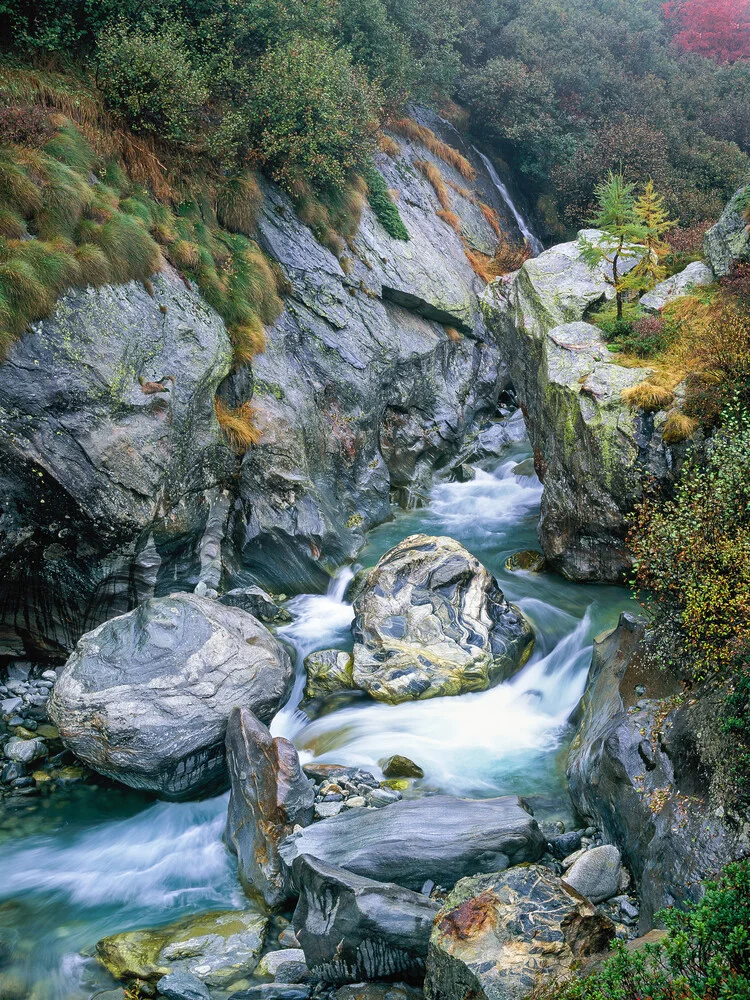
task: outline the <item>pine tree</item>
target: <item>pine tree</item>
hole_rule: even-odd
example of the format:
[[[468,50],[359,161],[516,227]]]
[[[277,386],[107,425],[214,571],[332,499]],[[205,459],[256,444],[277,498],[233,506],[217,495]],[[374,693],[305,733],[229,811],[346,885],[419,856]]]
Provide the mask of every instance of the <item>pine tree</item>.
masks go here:
[[[636,214],[635,206],[634,185],[625,181],[623,174],[610,171],[606,180],[598,185],[595,191],[599,206],[598,213],[588,221],[591,226],[601,231],[601,235],[594,243],[581,235],[579,242],[583,259],[592,269],[607,265],[602,271],[605,280],[615,291],[618,319],[622,319],[624,294],[635,286],[633,278],[627,272],[632,269],[624,267],[627,261],[642,258],[644,253],[642,245],[647,236],[647,228]]]
[[[633,279],[642,277],[646,286],[663,280],[667,274],[662,260],[672,251],[664,237],[665,233],[676,225],[676,220],[670,220],[664,205],[664,199],[655,190],[653,182],[650,178],[642,194],[634,203],[635,218],[644,226],[646,231],[642,243],[646,252],[632,274]]]

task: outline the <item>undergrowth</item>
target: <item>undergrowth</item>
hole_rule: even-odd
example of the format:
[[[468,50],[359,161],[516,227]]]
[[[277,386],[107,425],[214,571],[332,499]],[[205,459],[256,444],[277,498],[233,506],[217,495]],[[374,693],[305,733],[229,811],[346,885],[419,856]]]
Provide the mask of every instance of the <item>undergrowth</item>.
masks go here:
[[[391,198],[385,180],[375,166],[370,166],[364,170],[364,179],[367,185],[367,194],[369,203],[376,217],[388,234],[393,238],[405,241],[410,239],[409,233],[402,219],[397,206]]]

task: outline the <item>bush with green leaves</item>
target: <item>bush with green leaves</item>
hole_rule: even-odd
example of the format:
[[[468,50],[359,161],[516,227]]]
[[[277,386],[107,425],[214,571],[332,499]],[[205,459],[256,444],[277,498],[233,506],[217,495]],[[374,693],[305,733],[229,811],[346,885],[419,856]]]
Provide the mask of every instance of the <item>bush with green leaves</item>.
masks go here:
[[[97,50],[97,81],[108,107],[121,116],[134,131],[150,133],[174,144],[188,145],[195,141],[203,124],[202,117],[209,95],[204,71],[196,67],[187,41],[185,28],[176,23],[140,28],[128,27],[122,22],[107,28],[99,35]]]
[[[728,864],[715,880],[706,883],[704,895],[700,902],[688,904],[684,910],[674,908],[658,914],[668,932],[663,941],[645,946],[643,950],[631,952],[620,942],[616,947],[615,954],[598,970],[588,977],[550,984],[532,994],[534,1000],[750,1000],[750,861],[744,860]]]
[[[376,167],[371,165],[365,168],[363,175],[367,185],[369,203],[376,217],[388,234],[395,239],[406,241],[410,239],[409,233],[401,217],[397,206],[392,199],[384,179]]]
[[[349,175],[366,160],[372,148],[377,121],[378,95],[361,70],[354,66],[349,54],[323,39],[295,34],[284,43],[266,53],[257,65],[247,105],[248,120],[254,157],[271,178],[292,193],[305,181],[318,190],[343,189]]]

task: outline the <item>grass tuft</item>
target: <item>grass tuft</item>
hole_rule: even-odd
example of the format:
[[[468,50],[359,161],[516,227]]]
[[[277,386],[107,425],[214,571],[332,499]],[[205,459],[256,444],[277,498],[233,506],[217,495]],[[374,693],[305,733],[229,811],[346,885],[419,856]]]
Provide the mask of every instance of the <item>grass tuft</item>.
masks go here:
[[[668,414],[662,429],[662,437],[665,444],[670,445],[676,444],[688,439],[693,435],[700,425],[698,420],[676,410],[672,410]]]
[[[422,160],[418,160],[414,162],[417,168],[426,178],[432,186],[442,210],[447,211],[451,211],[451,203],[446,184],[440,170],[436,165],[429,161]]]
[[[462,224],[460,218],[451,210],[439,209],[436,214],[441,219],[458,235],[462,236]]]
[[[413,141],[422,143],[430,152],[456,170],[465,180],[472,181],[476,179],[477,172],[470,162],[454,148],[441,140],[427,127],[417,124],[412,118],[402,118],[393,123],[393,129]]]
[[[238,454],[244,454],[250,447],[258,444],[261,438],[260,432],[255,425],[255,409],[252,403],[247,402],[235,409],[228,407],[220,399],[215,399],[214,403],[216,415],[221,428],[230,446]]]
[[[500,226],[499,217],[497,211],[488,205],[482,202],[479,202],[479,206],[483,216],[493,230],[498,239],[502,241],[504,236]]]
[[[387,188],[386,183],[381,174],[374,166],[370,166],[365,171],[364,177],[366,182],[369,202],[377,219],[389,235],[395,239],[406,241],[410,240],[410,235],[401,217],[399,210]]]
[[[378,136],[377,142],[379,150],[392,158],[395,158],[399,156],[401,152],[401,148],[397,141],[392,137],[383,133]]]
[[[262,193],[256,176],[250,170],[226,181],[218,191],[217,200],[217,219],[224,228],[230,231],[250,236],[254,231],[257,215],[262,199]]]
[[[645,381],[622,391],[622,399],[630,409],[640,409],[648,412],[652,412],[664,409],[671,405],[674,400],[674,393],[664,386],[656,385],[651,382]]]

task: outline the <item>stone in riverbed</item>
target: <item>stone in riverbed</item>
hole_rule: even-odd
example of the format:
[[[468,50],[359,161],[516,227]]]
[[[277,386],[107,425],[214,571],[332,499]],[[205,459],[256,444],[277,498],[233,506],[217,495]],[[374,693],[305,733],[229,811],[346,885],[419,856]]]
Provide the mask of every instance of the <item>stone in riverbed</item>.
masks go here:
[[[454,538],[412,534],[384,555],[368,576],[364,589],[355,602],[353,683],[376,699],[391,703],[484,690],[514,674],[528,658],[533,646],[533,630],[520,611],[506,601],[492,574]]]
[[[287,948],[267,953],[261,961],[255,971],[255,977],[267,977],[281,983],[295,983],[307,981],[310,977],[310,972],[306,965],[304,952],[299,948]]]
[[[318,697],[343,690],[347,690],[353,687],[352,671],[353,667],[352,655],[345,651],[334,649],[328,649],[309,654],[304,660],[307,679],[304,697],[311,700]]]
[[[183,972],[176,972],[168,975],[159,980],[156,985],[160,995],[170,1000],[210,1000],[210,995],[205,985],[196,977],[189,973]]]
[[[289,892],[278,859],[278,843],[291,832],[295,825],[305,826],[312,822],[315,796],[313,782],[302,773],[297,751],[289,741],[280,737],[273,738],[268,729],[247,709],[237,707],[232,710],[228,721],[226,739],[227,762],[231,778],[231,790],[224,841],[237,856],[240,879],[248,896],[259,896],[270,906],[276,906],[288,898]]]
[[[388,778],[424,778],[424,772],[422,768],[410,759],[401,755],[393,755],[382,762],[381,766],[384,775]]]
[[[365,980],[391,980],[422,981],[432,923],[440,905],[425,896],[392,883],[386,884],[356,875],[308,856],[302,856],[295,861],[294,874],[301,894],[292,921],[309,966],[324,982],[337,984]]]
[[[523,550],[508,557],[505,562],[505,568],[509,571],[514,572],[519,570],[536,573],[541,573],[546,571],[548,567],[545,557],[541,552],[534,550]]]
[[[239,608],[266,623],[273,624],[282,624],[290,622],[292,618],[291,614],[285,609],[280,607],[268,593],[258,586],[250,586],[243,588],[236,588],[226,593],[219,598],[219,603],[226,606]]]
[[[604,845],[585,852],[570,866],[563,877],[565,883],[596,904],[615,896],[619,890],[620,868],[620,853],[614,845]]]
[[[103,938],[96,944],[96,958],[117,980],[141,979],[152,983],[172,973],[188,972],[210,987],[225,987],[252,973],[257,965],[264,945],[268,919],[255,911],[218,911],[187,917],[166,926],[132,931]]]
[[[22,739],[18,737],[13,737],[4,744],[4,752],[6,757],[13,761],[20,763],[27,764],[38,758],[46,756],[47,752],[46,744],[40,739]]]
[[[431,1000],[470,997],[474,1000],[523,1000],[540,985],[568,972],[574,964],[606,951],[615,935],[615,924],[543,866],[528,865],[501,873],[462,879],[448,896],[436,919],[429,946],[424,994]]]
[[[422,991],[403,983],[360,983],[341,986],[333,995],[333,1000],[420,1000],[423,996]]]
[[[481,800],[470,800],[441,795],[413,800],[403,800],[378,810],[353,809],[290,836],[278,846],[282,864],[290,872],[297,856],[306,854],[376,881],[392,881],[418,892],[428,880],[448,888],[464,876],[503,869],[511,865],[536,861],[544,852],[546,843],[536,821],[519,804],[519,800],[512,796]]]
[[[221,791],[228,783],[224,746],[227,718],[235,704],[245,704],[263,721],[269,722],[288,694],[294,673],[287,652],[263,625],[245,612],[190,594],[177,594],[152,600],[84,635],[58,677],[49,704],[49,715],[58,727],[63,744],[98,772],[136,788],[156,791],[168,799],[183,800]]]

